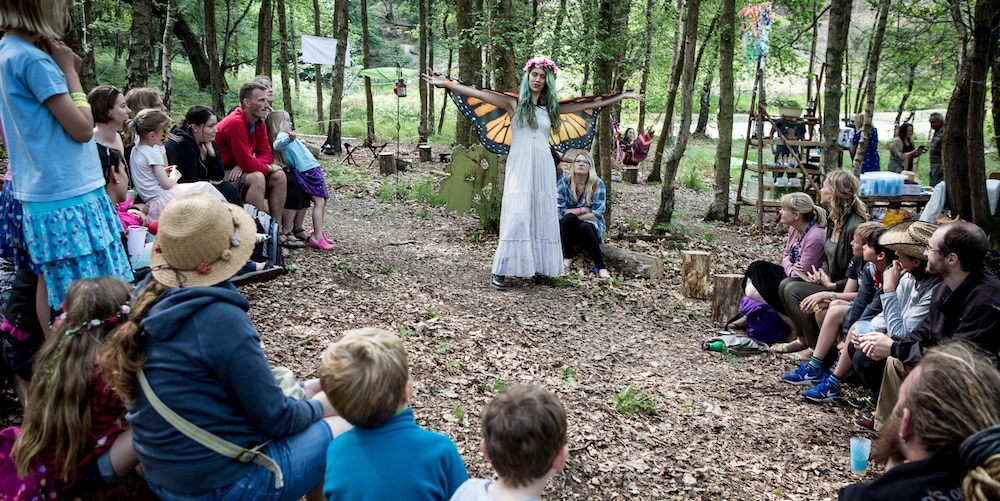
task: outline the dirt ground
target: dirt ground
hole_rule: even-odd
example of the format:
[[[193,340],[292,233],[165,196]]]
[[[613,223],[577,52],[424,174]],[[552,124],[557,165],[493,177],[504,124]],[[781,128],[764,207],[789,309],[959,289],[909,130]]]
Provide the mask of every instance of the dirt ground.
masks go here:
[[[325,226],[337,249],[329,253],[313,249],[293,250],[288,262],[296,269],[272,281],[241,288],[252,303],[251,314],[271,363],[290,367],[302,378],[314,377],[323,349],[348,329],[374,325],[401,333],[407,349],[416,393],[412,402],[419,425],[449,435],[457,444],[471,476],[488,477],[493,473],[478,451],[480,409],[505,385],[530,382],[554,391],[568,410],[570,457],[565,471],[551,479],[543,499],[834,499],[840,486],[859,480],[849,470],[849,436],[871,436],[853,424],[854,412],[844,405],[813,405],[797,394],[802,389],[780,382],[779,375],[795,367],[789,356],[760,355],[742,358],[702,351],[700,343],[715,332],[710,320],[710,301],[682,298],[679,280],[682,249],[659,241],[615,242],[614,236],[642,232],[654,219],[660,186],[612,184],[615,199],[608,234],[611,243],[663,258],[667,271],[661,280],[643,280],[614,273],[614,280],[604,282],[583,271],[584,258],[578,258],[568,280],[557,284],[509,279],[507,291],[496,291],[487,284],[496,237],[488,235],[478,239],[479,221],[470,214],[458,215],[411,200],[380,202],[377,166],[363,173],[361,182],[332,190]],[[784,238],[774,223],[762,234],[744,221],[740,225],[707,223],[700,219],[712,195],[679,187],[675,217],[690,233],[685,249],[710,251],[713,273],[741,273],[753,259],[779,260]],[[623,413],[615,408],[615,396],[630,387],[650,398],[639,400],[650,412]],[[400,174],[400,180],[415,180],[444,166],[430,162]]]

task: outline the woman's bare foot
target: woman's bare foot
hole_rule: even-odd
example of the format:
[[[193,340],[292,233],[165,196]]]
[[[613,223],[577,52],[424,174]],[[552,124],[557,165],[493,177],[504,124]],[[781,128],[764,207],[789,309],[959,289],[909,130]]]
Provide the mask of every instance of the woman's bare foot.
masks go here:
[[[804,343],[796,339],[795,341],[784,343],[778,343],[770,345],[769,351],[776,354],[791,353],[799,352],[807,348]]]

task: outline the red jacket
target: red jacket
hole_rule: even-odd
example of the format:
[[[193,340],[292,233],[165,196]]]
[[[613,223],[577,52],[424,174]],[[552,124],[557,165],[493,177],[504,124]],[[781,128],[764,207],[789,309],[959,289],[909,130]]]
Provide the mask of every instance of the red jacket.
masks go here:
[[[266,176],[269,172],[269,165],[274,162],[272,150],[263,121],[256,122],[252,134],[245,114],[241,107],[237,107],[235,110],[218,123],[216,140],[223,167],[227,169],[238,166],[245,172],[261,172]]]

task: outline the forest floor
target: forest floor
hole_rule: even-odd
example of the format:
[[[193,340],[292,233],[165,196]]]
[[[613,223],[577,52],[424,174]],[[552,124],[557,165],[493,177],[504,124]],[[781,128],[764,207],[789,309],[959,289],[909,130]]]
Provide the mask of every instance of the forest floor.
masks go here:
[[[481,408],[506,385],[525,383],[541,385],[556,393],[568,411],[570,456],[565,471],[551,479],[543,499],[835,499],[839,487],[859,480],[849,470],[849,437],[871,435],[853,424],[854,412],[844,405],[811,405],[778,376],[796,366],[791,356],[757,355],[744,358],[703,351],[700,344],[717,330],[710,321],[710,300],[682,298],[679,280],[682,248],[711,252],[713,273],[741,273],[753,259],[779,260],[785,239],[771,214],[762,234],[753,225],[708,223],[701,220],[712,194],[678,187],[674,222],[684,227],[690,240],[682,246],[645,241],[610,243],[664,258],[666,273],[661,280],[646,280],[615,274],[609,282],[584,272],[580,256],[566,278],[545,284],[509,278],[507,291],[495,291],[488,282],[496,236],[483,234],[473,214],[457,214],[410,200],[386,202],[379,196],[382,180],[374,167],[350,185],[332,189],[325,226],[337,249],[329,253],[311,249],[293,250],[287,262],[295,269],[269,282],[241,287],[252,304],[250,313],[271,363],[292,368],[300,378],[315,377],[323,349],[347,330],[372,325],[400,333],[407,348],[415,391],[412,403],[419,425],[449,435],[457,445],[472,477],[492,477],[492,470],[479,451]],[[616,183],[609,237],[648,231],[659,201],[660,186]],[[399,175],[399,181],[415,182],[444,165],[427,162]],[[618,409],[615,402],[639,407],[632,414]],[[13,413],[5,421],[18,421]]]

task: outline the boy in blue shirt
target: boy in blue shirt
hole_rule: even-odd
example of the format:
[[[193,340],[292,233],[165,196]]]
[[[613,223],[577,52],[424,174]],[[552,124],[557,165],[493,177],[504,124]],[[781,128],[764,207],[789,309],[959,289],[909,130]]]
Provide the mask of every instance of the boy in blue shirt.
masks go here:
[[[454,443],[445,435],[425,430],[414,422],[413,410],[408,407],[412,391],[406,352],[402,342],[394,333],[382,329],[365,328],[346,332],[341,340],[330,345],[326,351],[320,367],[320,384],[339,415],[353,425],[353,429],[337,437],[328,448],[323,495],[329,500],[386,500],[443,501],[448,499],[469,475]]]
[[[484,501],[511,500],[523,501],[539,499],[549,478],[556,472],[563,469],[568,455],[567,436],[567,422],[564,408],[554,394],[538,386],[518,385],[512,387],[492,400],[483,410],[481,427],[483,437],[479,449],[497,472],[499,480],[469,479],[455,493],[450,501]]]

